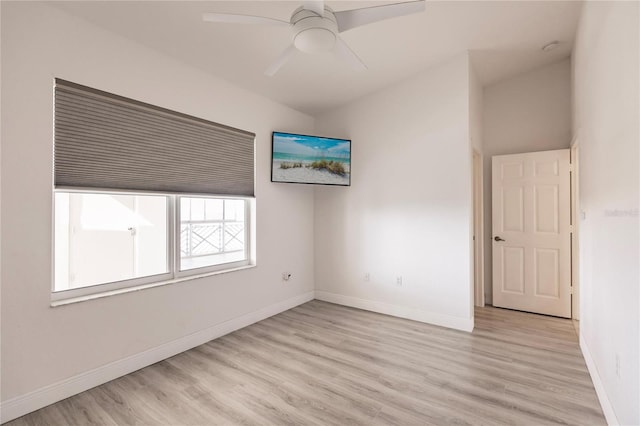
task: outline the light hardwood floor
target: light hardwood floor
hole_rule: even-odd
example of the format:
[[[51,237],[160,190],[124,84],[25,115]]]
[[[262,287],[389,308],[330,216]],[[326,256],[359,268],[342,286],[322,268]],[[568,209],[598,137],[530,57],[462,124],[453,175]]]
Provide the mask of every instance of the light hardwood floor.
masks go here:
[[[544,425],[548,424],[602,425],[605,421],[578,345],[572,321],[488,307],[476,309],[474,333],[466,333],[317,301],[313,301],[15,420],[8,425],[103,425],[156,424],[336,425],[359,424],[367,425],[484,424]]]

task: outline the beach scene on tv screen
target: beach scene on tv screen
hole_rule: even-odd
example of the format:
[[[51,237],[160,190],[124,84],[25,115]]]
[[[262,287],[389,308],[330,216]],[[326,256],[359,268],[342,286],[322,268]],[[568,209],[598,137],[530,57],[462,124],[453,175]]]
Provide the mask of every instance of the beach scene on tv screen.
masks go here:
[[[277,182],[350,185],[350,141],[312,136],[296,135],[276,132],[273,136],[273,152],[272,181]]]

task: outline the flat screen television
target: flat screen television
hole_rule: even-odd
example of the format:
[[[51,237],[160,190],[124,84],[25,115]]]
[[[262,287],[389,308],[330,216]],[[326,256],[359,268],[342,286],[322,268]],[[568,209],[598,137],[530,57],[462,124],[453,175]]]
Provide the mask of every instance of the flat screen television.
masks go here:
[[[277,132],[273,132],[272,139],[272,159],[271,182],[350,186],[351,168],[351,140]]]

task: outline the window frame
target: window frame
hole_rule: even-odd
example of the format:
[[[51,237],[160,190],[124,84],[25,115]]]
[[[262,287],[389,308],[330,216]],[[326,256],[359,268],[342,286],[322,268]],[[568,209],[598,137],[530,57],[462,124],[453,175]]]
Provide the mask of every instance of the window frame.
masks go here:
[[[255,236],[255,229],[252,212],[255,197],[220,195],[175,193],[161,193],[149,191],[127,191],[91,188],[63,188],[55,188],[52,192],[52,230],[51,301],[53,306],[106,296],[185,281],[222,273],[230,272],[255,266],[255,262],[252,255],[252,243]],[[157,274],[63,290],[55,290],[56,225],[56,216],[55,199],[57,193],[93,194],[165,197],[167,210],[166,243],[166,261],[168,272]],[[201,267],[180,271],[180,198],[195,198],[233,200],[240,200],[244,202],[244,260],[229,262],[216,265]]]

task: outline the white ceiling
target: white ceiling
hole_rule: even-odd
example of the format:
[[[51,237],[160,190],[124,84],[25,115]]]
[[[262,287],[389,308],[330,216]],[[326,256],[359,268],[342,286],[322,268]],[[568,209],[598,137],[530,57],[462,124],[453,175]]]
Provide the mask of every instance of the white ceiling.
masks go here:
[[[290,42],[290,34],[287,28],[240,24],[216,24],[202,22],[202,12],[236,13],[266,16],[288,21],[291,14],[302,2],[287,1],[78,1],[49,3],[116,33],[155,49],[242,87],[304,112],[315,114],[348,102],[403,80],[465,51],[471,51],[475,71],[483,84],[488,85],[531,69],[559,61],[570,55],[582,3],[573,1],[427,1],[425,12],[359,27],[342,33],[343,38],[368,66],[368,71],[356,72],[331,54],[309,55],[299,53],[272,78],[262,73]],[[335,11],[392,3],[397,1],[327,1]],[[550,52],[542,52],[540,47],[553,40],[561,41],[561,46]]]

